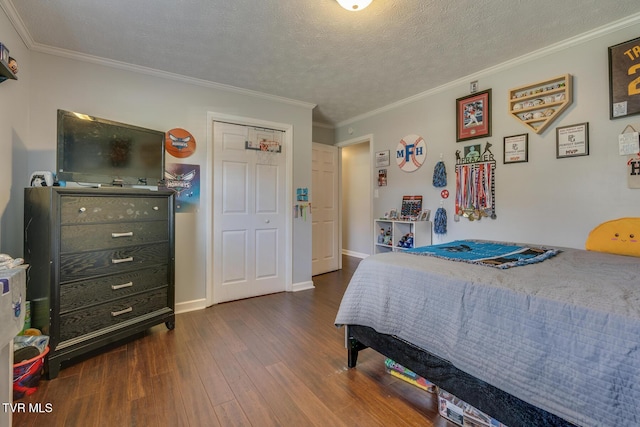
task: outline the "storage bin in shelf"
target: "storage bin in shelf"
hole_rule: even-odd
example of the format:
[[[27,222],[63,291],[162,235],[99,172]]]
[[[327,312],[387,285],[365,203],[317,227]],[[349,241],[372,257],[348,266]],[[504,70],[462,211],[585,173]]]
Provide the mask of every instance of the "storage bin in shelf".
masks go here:
[[[572,79],[570,74],[566,74],[561,76],[511,89],[509,92],[509,99],[508,103],[509,113],[528,128],[539,134],[551,124],[572,102]]]
[[[376,219],[374,222],[374,253],[380,253],[394,251],[400,251],[415,247],[426,246],[431,244],[432,240],[431,235],[432,223],[429,221],[402,221],[382,219]],[[405,240],[402,239],[410,234],[414,243],[404,245]]]

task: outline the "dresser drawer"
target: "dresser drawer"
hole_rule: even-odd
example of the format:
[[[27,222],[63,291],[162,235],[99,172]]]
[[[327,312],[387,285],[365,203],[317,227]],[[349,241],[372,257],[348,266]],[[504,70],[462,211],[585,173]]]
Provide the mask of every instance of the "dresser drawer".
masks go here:
[[[169,330],[175,328],[175,192],[159,188],[156,192],[144,189],[118,188],[30,187],[24,191],[24,260],[30,264],[26,299],[33,301],[32,326],[46,332],[50,337],[50,350],[45,362],[45,372],[49,379],[56,378],[63,362],[82,356],[87,356],[110,344],[139,334],[150,327],[164,323]]]
[[[167,197],[127,197],[105,196],[65,196],[61,197],[61,224],[84,224],[106,222],[144,220],[167,220],[169,209]]]
[[[165,265],[169,263],[169,242],[156,244],[144,245],[100,251],[65,254],[60,255],[60,282],[65,282],[86,279],[94,276],[109,275],[139,270],[156,265]]]
[[[164,265],[131,272],[60,285],[60,313],[64,314],[70,311],[106,302],[132,294],[168,285],[168,267]]]
[[[61,226],[61,253],[114,248],[148,243],[168,241],[169,237],[169,231],[167,221],[162,221],[138,222],[129,222],[88,225],[65,225]]]
[[[66,314],[60,316],[60,340],[61,342],[103,329],[134,318],[168,307],[167,292],[167,288],[159,290],[135,295],[82,310],[76,311]]]

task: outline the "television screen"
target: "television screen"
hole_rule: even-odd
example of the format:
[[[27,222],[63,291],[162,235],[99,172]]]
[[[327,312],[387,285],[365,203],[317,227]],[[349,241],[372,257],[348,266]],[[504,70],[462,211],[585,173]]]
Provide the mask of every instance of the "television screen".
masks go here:
[[[57,134],[57,177],[59,181],[68,181],[120,185],[145,185],[154,186],[164,179],[164,132],[140,127],[62,110],[58,110]]]

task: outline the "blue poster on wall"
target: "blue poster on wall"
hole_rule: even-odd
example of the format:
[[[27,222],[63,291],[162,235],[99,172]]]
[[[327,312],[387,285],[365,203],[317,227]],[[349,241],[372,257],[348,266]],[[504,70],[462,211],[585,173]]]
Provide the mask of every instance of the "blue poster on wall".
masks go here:
[[[189,164],[167,164],[165,167],[165,187],[172,189],[176,192],[176,213],[195,212],[198,210],[200,197],[200,166]]]

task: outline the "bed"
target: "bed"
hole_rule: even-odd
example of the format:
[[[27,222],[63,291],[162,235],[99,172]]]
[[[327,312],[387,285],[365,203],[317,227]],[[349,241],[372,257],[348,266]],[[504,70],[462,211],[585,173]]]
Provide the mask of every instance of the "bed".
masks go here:
[[[342,299],[335,321],[336,325],[346,327],[349,367],[355,367],[359,352],[369,347],[392,359],[510,427],[527,426],[639,426],[640,422],[640,265],[638,258],[562,247],[560,252],[544,261],[510,268],[497,268],[435,257],[395,252],[374,255],[363,260],[355,272]]]

